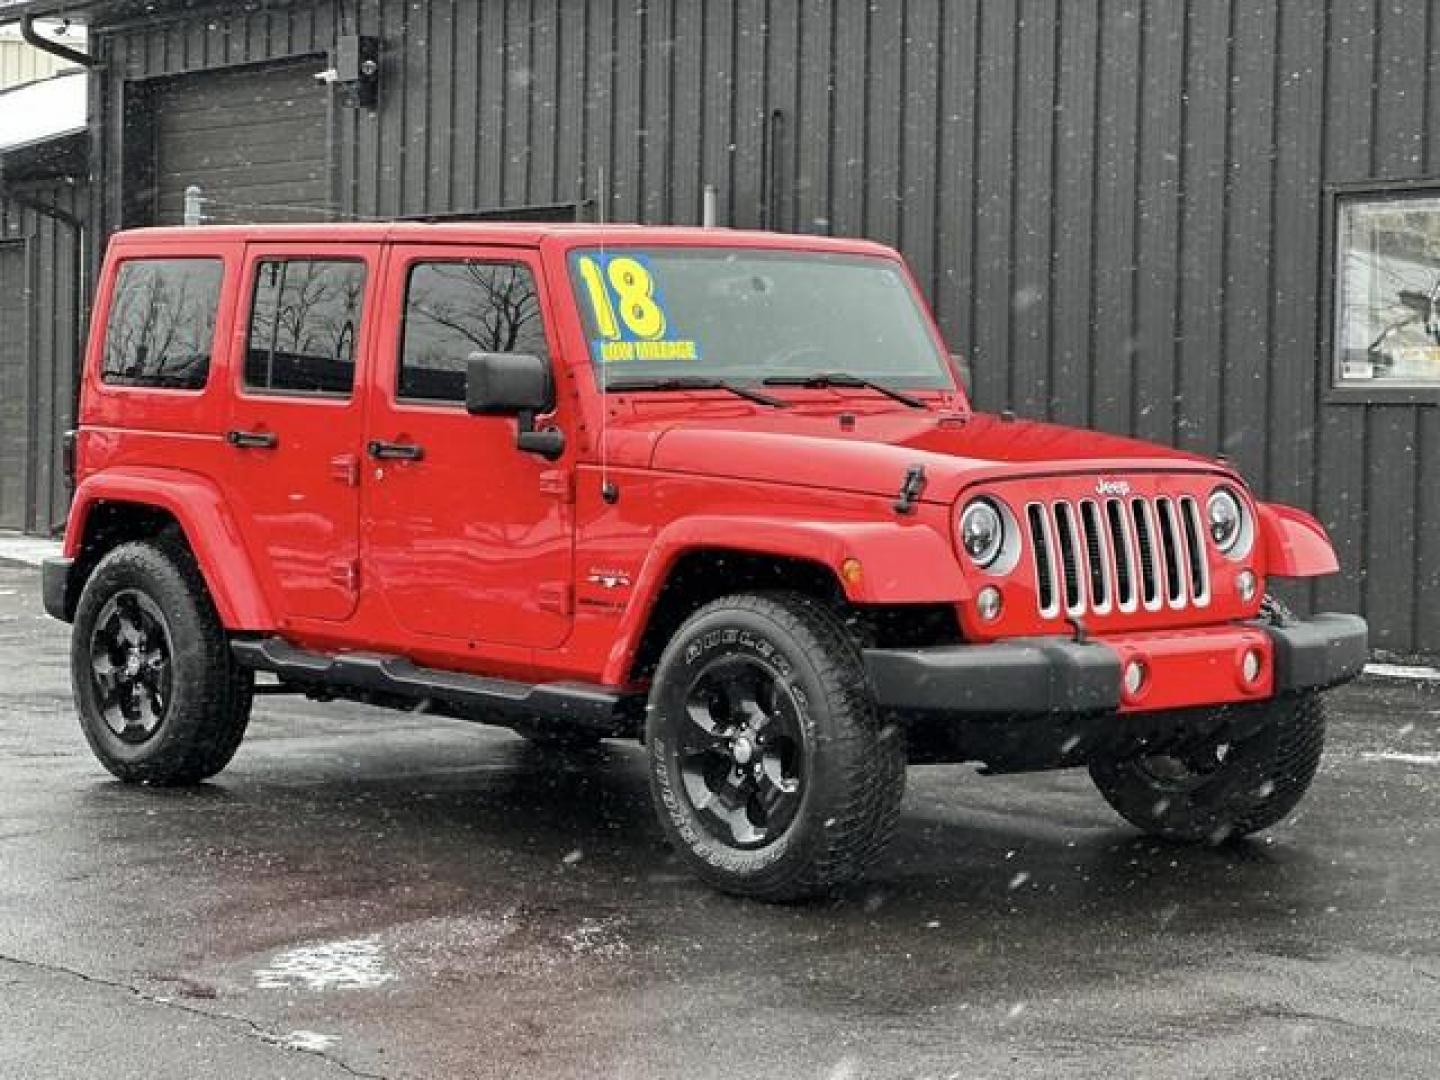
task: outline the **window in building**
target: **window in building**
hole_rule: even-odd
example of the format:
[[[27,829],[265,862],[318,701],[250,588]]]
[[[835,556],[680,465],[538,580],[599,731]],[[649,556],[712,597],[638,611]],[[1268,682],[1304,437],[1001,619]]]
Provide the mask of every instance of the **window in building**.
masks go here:
[[[1334,380],[1337,387],[1399,388],[1440,387],[1440,191],[1422,193],[1376,193],[1344,195],[1337,202],[1335,259],[1336,279],[1334,338]]]
[[[452,402],[464,402],[467,360],[473,352],[514,353],[548,356],[535,281],[529,267],[515,263],[470,261],[421,262],[412,268],[407,287],[403,342],[397,394],[401,399]]]
[[[223,273],[222,261],[214,259],[139,259],[123,262],[118,271],[110,308],[102,367],[102,381],[113,385],[198,390],[205,386],[209,372]]]
[[[309,259],[274,259],[258,263],[245,364],[245,386],[255,389],[286,392],[348,395],[353,388],[357,339],[367,270],[362,262]]]

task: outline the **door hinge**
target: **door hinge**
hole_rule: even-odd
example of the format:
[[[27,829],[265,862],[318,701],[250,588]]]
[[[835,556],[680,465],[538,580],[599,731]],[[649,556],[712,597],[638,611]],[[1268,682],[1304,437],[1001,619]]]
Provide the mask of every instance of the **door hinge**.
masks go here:
[[[573,613],[573,589],[569,583],[561,582],[541,584],[538,589],[538,605],[540,609],[562,615],[568,616]]]
[[[360,568],[357,560],[346,560],[330,563],[330,577],[333,582],[351,592],[358,592]]]
[[[360,460],[357,454],[341,454],[332,458],[330,462],[330,472],[332,478],[350,487],[358,487],[360,475]]]
[[[539,488],[542,494],[552,496],[565,505],[573,503],[574,499],[574,474],[567,470],[547,470],[539,475]]]

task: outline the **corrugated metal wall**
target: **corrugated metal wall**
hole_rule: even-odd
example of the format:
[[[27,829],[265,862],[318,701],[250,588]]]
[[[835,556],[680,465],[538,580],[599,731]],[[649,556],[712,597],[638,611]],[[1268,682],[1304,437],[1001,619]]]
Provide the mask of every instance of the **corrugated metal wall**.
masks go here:
[[[74,382],[78,332],[74,293],[82,252],[73,230],[51,218],[14,203],[0,200],[0,243],[12,252],[20,251],[22,290],[1,295],[6,325],[23,326],[26,339],[22,346],[24,378],[5,385],[23,394],[18,402],[8,402],[0,419],[6,429],[0,439],[0,465],[13,485],[16,499],[6,498],[4,526],[47,535],[66,520],[69,494],[62,470],[63,433],[73,425]],[[27,194],[74,214],[83,214],[89,198],[82,188],[66,184],[21,189]]]
[[[123,80],[325,51],[339,28],[379,35],[386,48],[379,110],[336,113],[336,214],[397,215],[569,200],[598,194],[603,169],[612,220],[697,221],[703,183],[718,185],[726,222],[876,237],[902,246],[927,284],[950,342],[973,358],[980,404],[1124,432],[1234,458],[1267,496],[1315,509],[1333,532],[1348,572],[1317,589],[1321,605],[1368,613],[1381,648],[1440,652],[1440,410],[1433,406],[1323,405],[1318,350],[1325,184],[1440,175],[1440,12],[1435,4],[1368,0],[1093,0],[464,0],[402,5],[365,0],[238,15],[215,13],[117,28],[101,45],[112,62],[108,101],[121,101]],[[121,120],[109,115],[109,221],[119,221]]]

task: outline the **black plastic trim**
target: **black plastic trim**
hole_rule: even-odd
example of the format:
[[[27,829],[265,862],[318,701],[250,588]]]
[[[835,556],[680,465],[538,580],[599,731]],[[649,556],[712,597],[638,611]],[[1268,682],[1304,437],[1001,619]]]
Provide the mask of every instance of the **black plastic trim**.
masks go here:
[[[352,691],[406,700],[439,702],[462,714],[488,720],[495,714],[513,719],[540,716],[570,722],[582,727],[615,732],[625,731],[644,697],[592,684],[574,682],[532,684],[422,667],[400,656],[360,653],[330,655],[304,650],[278,637],[234,639],[230,647],[241,665],[310,688],[333,691],[340,697]]]
[[[1066,713],[1115,710],[1120,705],[1120,661],[1117,653],[1099,644],[1083,644],[1053,639],[1022,639],[998,644],[951,646],[921,649],[866,649],[863,660],[880,707],[961,713]]]
[[[73,558],[47,558],[41,563],[42,601],[47,614],[56,619],[67,623],[72,621],[72,614],[67,604],[70,578],[74,562]]]
[[[1327,688],[1360,676],[1369,658],[1368,625],[1364,619],[1354,615],[1326,613],[1278,626],[1267,623],[1257,623],[1271,638],[1274,650],[1276,692]]]

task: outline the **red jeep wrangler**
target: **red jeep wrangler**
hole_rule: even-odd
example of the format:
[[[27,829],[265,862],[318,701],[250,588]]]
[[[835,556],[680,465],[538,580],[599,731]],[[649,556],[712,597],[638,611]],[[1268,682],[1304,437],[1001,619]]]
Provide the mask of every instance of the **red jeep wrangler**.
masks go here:
[[[1142,831],[1206,842],[1267,828],[1295,807],[1315,774],[1325,727],[1319,690],[1357,675],[1367,655],[1364,621],[1340,614],[1299,621],[1266,599],[1267,581],[1333,573],[1338,565],[1322,528],[1302,512],[1257,502],[1225,464],[1121,438],[974,413],[912,279],[896,252],[868,242],[710,230],[577,226],[395,225],[150,229],[114,238],[100,282],[73,453],[77,486],[63,557],[44,567],[46,610],[73,625],[73,683],[83,730],[101,763],[125,781],[198,782],[226,766],[246,730],[255,671],[273,673],[279,690],[413,708],[502,724],[549,745],[640,736],[664,832],[704,879],[726,890],[775,900],[820,892],[854,877],[883,844],[898,815],[907,761],[977,761],[993,772],[1086,766],[1109,804]]]

